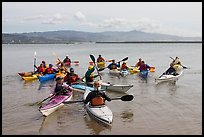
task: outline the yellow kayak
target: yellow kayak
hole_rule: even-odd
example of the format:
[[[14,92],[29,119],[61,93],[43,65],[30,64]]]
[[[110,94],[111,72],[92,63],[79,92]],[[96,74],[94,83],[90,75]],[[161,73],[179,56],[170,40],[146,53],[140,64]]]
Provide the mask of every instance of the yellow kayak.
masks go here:
[[[26,81],[33,80],[35,80],[39,78],[37,76],[40,74],[34,74],[30,76],[23,76],[22,79]]]
[[[140,71],[138,67],[133,67],[135,68],[130,68],[129,70],[130,74],[134,74],[140,72]]]
[[[100,68],[105,68],[105,62],[97,62],[97,66],[100,70]]]

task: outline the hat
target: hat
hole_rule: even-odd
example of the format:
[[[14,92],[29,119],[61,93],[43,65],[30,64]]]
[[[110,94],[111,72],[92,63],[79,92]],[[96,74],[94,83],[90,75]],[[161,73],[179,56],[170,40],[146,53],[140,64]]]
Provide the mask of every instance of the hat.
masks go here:
[[[58,81],[62,79],[64,79],[60,76],[56,78],[56,81]]]
[[[74,68],[70,68],[70,72],[75,70],[74,69]]]

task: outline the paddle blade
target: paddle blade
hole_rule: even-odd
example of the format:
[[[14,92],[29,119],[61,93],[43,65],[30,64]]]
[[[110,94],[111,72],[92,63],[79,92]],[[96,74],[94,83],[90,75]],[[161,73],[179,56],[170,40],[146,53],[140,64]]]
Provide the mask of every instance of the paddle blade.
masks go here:
[[[95,63],[95,57],[92,55],[90,55],[91,60]]]
[[[123,101],[130,101],[135,97],[132,95],[124,95],[124,96],[117,98],[113,98],[110,100],[119,100],[119,99]]]
[[[155,67],[150,67],[150,72],[155,72]]]
[[[122,60],[123,61],[129,60],[128,59],[128,57],[127,57]]]
[[[130,101],[135,97],[132,95],[124,95],[126,96],[122,96],[121,99],[123,101]]]

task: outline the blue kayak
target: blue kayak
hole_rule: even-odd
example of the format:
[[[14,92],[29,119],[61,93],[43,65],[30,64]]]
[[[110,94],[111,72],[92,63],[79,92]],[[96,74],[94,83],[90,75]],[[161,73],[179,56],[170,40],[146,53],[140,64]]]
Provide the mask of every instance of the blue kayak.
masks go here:
[[[56,74],[46,74],[42,76],[38,76],[39,81],[42,82],[53,79],[55,78]]]
[[[77,89],[85,91],[86,89],[86,88],[91,91],[95,90],[94,89],[93,87],[90,87],[83,84],[72,84],[71,87]],[[104,89],[100,89],[100,91],[104,91]]]
[[[142,70],[141,72],[140,70],[139,76],[140,76],[145,79],[147,78],[148,74],[148,70]]]

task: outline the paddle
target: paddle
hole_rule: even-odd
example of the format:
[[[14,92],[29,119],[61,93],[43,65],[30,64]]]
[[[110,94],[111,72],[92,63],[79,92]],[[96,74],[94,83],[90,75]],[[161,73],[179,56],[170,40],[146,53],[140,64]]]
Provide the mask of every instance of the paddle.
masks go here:
[[[135,97],[132,95],[125,95],[121,97],[112,98],[111,100],[119,100],[126,101],[130,101]],[[76,101],[72,101],[62,102],[65,104],[69,104],[73,103],[84,102],[84,100],[74,100]]]
[[[96,68],[98,75],[100,76],[100,80],[102,80],[102,79],[101,75],[100,75],[97,67],[95,62],[95,58],[91,53],[90,57],[94,64]]]
[[[180,65],[185,69],[191,69],[189,67],[183,66],[181,63]],[[171,59],[174,60],[176,60],[174,58],[170,56]]]
[[[149,69],[150,72],[155,72],[155,67],[150,67],[150,71]]]
[[[34,53],[34,72],[35,72],[36,60],[36,50]]]
[[[53,95],[51,96],[50,96],[46,98],[39,102],[39,101],[32,104],[29,106],[40,105],[45,101],[50,98],[54,96]]]
[[[54,54],[55,56],[62,65],[63,63],[63,66],[65,66],[65,65],[57,56],[55,52],[53,52],[53,56]],[[64,67],[65,69],[66,72],[68,72],[67,68],[65,67]]]
[[[121,62],[124,61],[128,60],[128,57],[126,57],[120,61],[116,62],[116,64]],[[107,68],[109,67],[107,65],[107,67],[99,69],[98,71],[102,71]]]
[[[64,89],[61,90],[48,97],[39,102],[36,102],[30,105],[31,106],[37,105],[41,105],[42,103],[48,99],[53,97],[57,94],[63,91]]]

